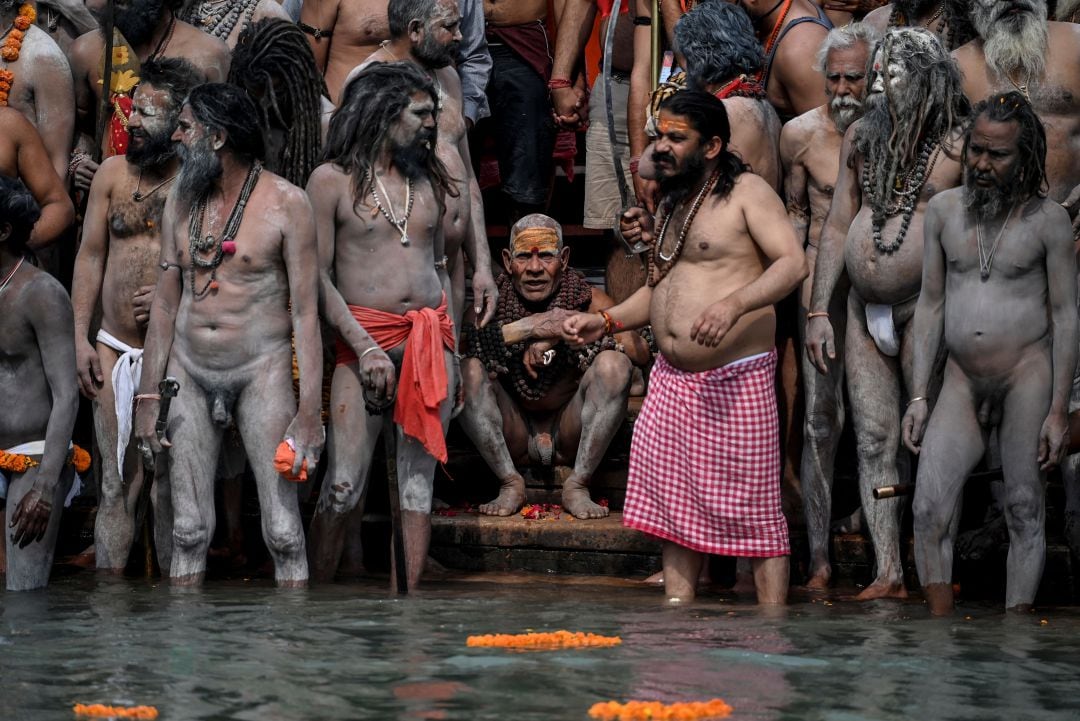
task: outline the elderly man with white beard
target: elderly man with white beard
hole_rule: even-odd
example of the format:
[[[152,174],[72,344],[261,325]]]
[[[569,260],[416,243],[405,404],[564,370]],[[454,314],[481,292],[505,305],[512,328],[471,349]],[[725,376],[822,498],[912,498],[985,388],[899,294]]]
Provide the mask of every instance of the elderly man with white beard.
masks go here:
[[[803,282],[801,292],[799,332],[805,337],[805,324],[819,239],[837,181],[844,133],[862,114],[866,85],[865,73],[868,59],[878,35],[873,28],[863,22],[830,30],[818,54],[818,65],[825,77],[825,89],[829,102],[788,122],[781,133],[780,150],[785,179],[784,188],[787,211],[799,239],[804,245],[811,277]],[[817,373],[808,355],[802,354],[802,379],[805,395],[805,424],[800,476],[811,557],[808,587],[824,590],[831,576],[828,549],[833,463],[844,418],[842,398],[843,366],[841,358],[834,362],[830,377]],[[829,301],[829,309],[842,329],[847,287],[842,283]]]
[[[959,128],[970,110],[957,68],[936,35],[922,28],[902,28],[889,31],[876,46],[870,68],[866,112],[845,134],[836,189],[821,235],[808,318],[806,347],[820,373],[828,374],[836,353],[828,308],[835,288],[845,270],[852,286],[848,299],[844,357],[857,441],[860,495],[876,553],[877,577],[859,596],[859,600],[906,596],[899,556],[900,499],[874,500],[873,488],[897,484],[901,410],[911,378],[911,319],[922,282],[923,218],[930,197],[961,182]]]
[[[1072,219],[1074,239],[1080,239],[1080,79],[1080,27],[1072,23],[1048,22],[1047,0],[971,0],[971,19],[981,38],[958,49],[954,54],[964,76],[964,91],[974,102],[997,92],[1017,90],[1027,97],[1045,128],[1049,152],[1046,159],[1047,198],[1063,204]],[[1072,455],[1062,466],[1066,492],[1066,536],[1073,553],[1080,557],[1080,455]],[[1004,519],[1000,516],[975,535],[960,539],[962,553],[975,557],[1004,541]],[[1069,411],[1080,409],[1080,378],[1075,378],[1070,401]]]

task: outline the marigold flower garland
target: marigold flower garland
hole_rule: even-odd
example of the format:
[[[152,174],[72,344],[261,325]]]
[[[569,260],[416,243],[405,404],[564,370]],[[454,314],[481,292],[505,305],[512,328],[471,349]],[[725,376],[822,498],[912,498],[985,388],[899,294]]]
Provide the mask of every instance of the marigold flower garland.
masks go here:
[[[84,704],[76,704],[72,710],[77,715],[86,717],[103,718],[121,718],[147,720],[158,719],[159,711],[153,706],[138,706],[128,707],[97,704],[88,705]]]
[[[13,473],[24,473],[28,470],[39,465],[31,456],[0,450],[0,471],[5,471]],[[84,473],[90,468],[91,458],[88,452],[77,445],[73,445],[68,461],[78,473]]]
[[[657,721],[691,721],[724,718],[730,715],[734,709],[721,699],[715,698],[706,702],[694,702],[663,704],[657,701],[630,701],[625,704],[613,701],[595,703],[588,711],[589,717],[603,721],[636,721],[640,720]]]
[[[25,34],[36,18],[36,12],[32,4],[24,3],[20,8],[11,28],[8,32],[0,49],[0,59],[8,63],[18,60]],[[14,73],[6,69],[0,69],[0,106],[7,106],[11,89],[15,78]]]
[[[591,633],[573,632],[561,630],[549,633],[501,634],[492,634],[467,637],[467,647],[493,647],[527,649],[543,649],[593,647],[607,647],[621,644],[621,637],[607,637]]]

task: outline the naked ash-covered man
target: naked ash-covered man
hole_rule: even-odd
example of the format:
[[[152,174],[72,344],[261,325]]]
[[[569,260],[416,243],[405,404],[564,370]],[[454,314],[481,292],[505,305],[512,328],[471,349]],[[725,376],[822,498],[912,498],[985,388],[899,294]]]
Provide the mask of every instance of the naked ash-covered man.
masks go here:
[[[373,63],[361,70],[346,88],[342,105],[333,117],[326,147],[327,162],[315,169],[307,188],[315,206],[318,234],[321,314],[339,336],[331,396],[329,464],[310,532],[313,573],[317,580],[333,580],[341,558],[349,515],[363,498],[375,447],[383,427],[383,414],[393,414],[408,587],[419,583],[431,538],[430,514],[436,461],[446,461],[445,428],[459,395],[459,376],[443,224],[444,200],[458,190],[435,150],[438,91],[427,75],[412,63]]]
[[[860,593],[858,598],[906,597],[899,554],[900,499],[874,500],[872,489],[897,483],[902,406],[911,380],[911,319],[921,283],[923,220],[927,203],[934,194],[960,183],[959,127],[970,107],[961,90],[959,71],[935,34],[923,29],[891,29],[874,49],[864,116],[848,129],[840,155],[839,177],[820,240],[808,316],[806,348],[819,371],[826,375],[836,354],[828,305],[844,271],[853,285],[848,297],[844,358],[857,444],[860,496],[875,548],[877,579]]]
[[[824,75],[827,103],[786,123],[780,137],[780,152],[785,175],[784,190],[788,214],[799,239],[803,242],[811,276],[801,285],[799,331],[805,340],[805,315],[810,302],[812,280],[821,232],[837,182],[844,132],[862,115],[866,84],[865,72],[869,56],[877,37],[872,28],[862,22],[831,30],[818,54],[819,65]],[[805,415],[800,479],[810,552],[808,588],[826,588],[831,575],[828,546],[832,505],[833,465],[840,434],[844,424],[842,344],[838,342],[839,354],[828,377],[818,373],[806,351],[801,354]],[[840,335],[844,329],[847,283],[841,283],[829,301],[829,311]]]
[[[606,333],[652,324],[661,353],[652,372],[649,394],[634,429],[624,524],[663,539],[663,575],[667,597],[674,602],[692,600],[705,553],[751,557],[759,603],[785,603],[788,581],[788,530],[780,505],[780,449],[775,387],[775,315],[772,305],[792,291],[806,275],[805,258],[777,194],[727,149],[731,134],[723,102],[705,92],[681,91],[661,104],[653,159],[664,191],[660,230],[656,236],[648,284],[622,303],[602,313],[578,313],[564,322],[565,338],[575,344],[592,342]],[[642,209],[624,215],[623,232],[652,242],[653,222]]]
[[[100,453],[102,479],[95,522],[95,549],[98,568],[121,574],[125,568],[134,534],[136,500],[144,481],[139,454],[130,445],[135,396],[140,382],[145,331],[159,271],[162,218],[166,198],[180,166],[172,138],[184,98],[199,81],[197,71],[184,60],[167,58],[142,65],[142,81],[134,94],[129,126],[130,143],[127,155],[106,159],[93,179],[73,281],[72,298],[75,311],[76,354],[81,391],[93,401],[96,439]],[[154,484],[156,546],[162,571],[168,573],[172,530],[167,476]],[[99,302],[102,312],[99,329],[93,343],[88,335]]]
[[[992,96],[978,105],[964,143],[965,185],[939,194],[928,204],[922,288],[916,311],[913,394],[903,421],[905,445],[920,455],[914,505],[915,558],[931,614],[945,614],[953,609],[952,558],[964,480],[985,454],[990,428],[997,426],[1005,486],[1004,511],[1009,534],[1006,609],[1030,610],[1041,578],[1045,557],[1045,471],[1060,462],[1066,449],[1068,400],[1077,359],[1078,332],[1076,262],[1067,212],[1045,195],[1047,135],[1031,104],[1017,91]],[[942,344],[949,355],[940,394],[930,413],[928,396],[932,366]]]
[[[275,457],[285,442],[295,456],[290,476],[315,467],[325,436],[320,423],[321,343],[318,326],[318,271],[311,255],[315,242],[311,205],[303,191],[261,167],[265,146],[255,106],[245,92],[231,85],[205,84],[190,91],[173,138],[180,143],[182,167],[163,212],[161,270],[150,315],[135,424],[138,439],[156,453],[161,449],[154,426],[159,412],[158,383],[166,375],[175,377],[181,386],[169,416],[168,435],[174,521],[171,579],[175,585],[200,584],[215,523],[213,482],[224,430],[234,417],[257,483],[264,539],[274,561],[276,582],[284,586],[305,586],[309,574],[295,486],[275,470]],[[299,408],[293,394],[291,338],[294,334],[300,378]]]

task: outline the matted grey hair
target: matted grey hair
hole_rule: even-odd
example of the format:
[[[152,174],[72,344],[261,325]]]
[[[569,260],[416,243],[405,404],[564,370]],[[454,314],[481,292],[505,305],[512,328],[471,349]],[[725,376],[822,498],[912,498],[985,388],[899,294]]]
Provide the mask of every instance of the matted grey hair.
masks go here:
[[[546,214],[535,213],[524,216],[520,219],[511,227],[508,240],[508,247],[512,252],[513,246],[513,239],[522,231],[531,228],[549,228],[555,230],[558,238],[558,247],[560,250],[564,247],[562,226],[555,220]]]
[[[754,28],[746,12],[742,7],[724,2],[704,2],[697,5],[680,19],[674,29],[675,47],[686,58],[688,87],[701,87],[708,84],[725,82],[741,74],[750,74],[759,70],[764,64],[764,52],[754,33]]]
[[[821,72],[825,72],[828,56],[832,51],[849,49],[859,42],[865,43],[868,53],[872,51],[880,35],[874,27],[864,22],[854,22],[848,25],[834,28],[830,31],[817,52],[815,68]]]

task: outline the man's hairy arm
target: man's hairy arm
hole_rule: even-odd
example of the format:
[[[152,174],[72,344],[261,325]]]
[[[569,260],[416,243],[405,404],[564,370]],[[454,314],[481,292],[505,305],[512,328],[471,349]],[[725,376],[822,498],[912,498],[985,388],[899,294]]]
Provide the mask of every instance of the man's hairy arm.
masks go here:
[[[572,80],[594,26],[597,9],[596,0],[565,0],[562,11],[559,15],[551,77]],[[553,88],[550,92],[554,111],[561,121],[571,125],[582,122],[586,119],[580,116],[582,104],[573,87]]]
[[[474,311],[479,320],[479,327],[485,326],[494,316],[498,293],[492,274],[490,250],[487,240],[483,200],[477,178],[472,165],[467,135],[463,134],[458,146],[467,177],[462,185],[469,192],[470,208],[470,226],[464,245],[465,252],[473,268],[472,285],[474,300]]]
[[[641,335],[634,331],[623,331],[614,334],[615,340],[623,345],[624,352],[635,365],[643,367],[651,361],[652,356],[647,343]],[[603,291],[597,288],[592,288],[592,300],[589,311],[595,313],[602,310],[607,311],[615,306],[615,300]]]
[[[861,193],[858,183],[857,164],[849,164],[848,160],[853,152],[854,138],[861,121],[857,121],[847,131],[842,144],[838,178],[828,214],[825,219],[819,239],[809,309],[810,313],[825,313],[833,293],[844,271],[844,246],[848,231],[860,207]],[[827,358],[835,358],[835,347],[831,322],[826,315],[809,318],[807,325],[806,347],[811,359],[820,372],[828,374]]]

